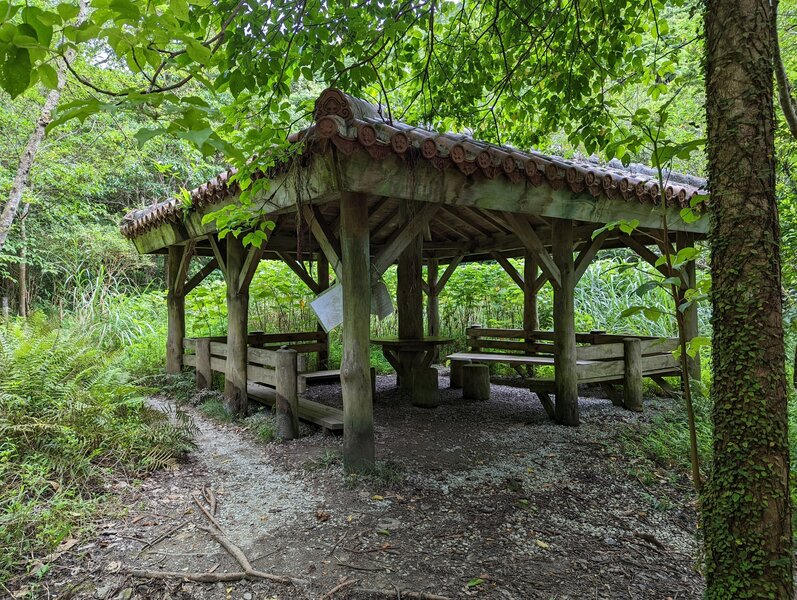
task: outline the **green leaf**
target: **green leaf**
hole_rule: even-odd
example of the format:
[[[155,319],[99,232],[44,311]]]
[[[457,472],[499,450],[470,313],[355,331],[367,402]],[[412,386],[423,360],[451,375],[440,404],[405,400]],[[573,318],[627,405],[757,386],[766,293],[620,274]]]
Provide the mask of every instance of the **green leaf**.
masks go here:
[[[212,128],[204,128],[199,130],[191,130],[179,132],[176,135],[181,138],[189,141],[194,144],[197,148],[201,148],[213,133]]]
[[[189,17],[189,6],[187,0],[170,0],[170,7],[172,12],[177,19],[184,22],[188,21]]]
[[[473,588],[485,583],[485,580],[480,578],[472,578],[467,582],[466,587],[469,588]]]
[[[76,17],[79,13],[79,8],[76,4],[66,3],[62,3],[57,5],[57,11],[63,20],[63,21],[67,21],[72,19]]]
[[[137,5],[130,0],[112,0],[109,4],[109,8],[117,13],[122,19],[136,21],[140,18],[140,11]]]
[[[58,85],[58,76],[56,71],[50,64],[43,64],[38,69],[39,78],[43,85],[44,85],[49,89],[55,89]]]
[[[186,52],[190,58],[194,61],[204,65],[210,60],[211,54],[211,50],[195,39],[188,37],[185,38],[186,46]]]
[[[167,130],[160,128],[140,128],[134,135],[134,137],[137,141],[140,148],[148,141],[154,137],[164,134]]]
[[[12,98],[15,98],[25,91],[29,86],[31,81],[31,64],[30,55],[28,49],[11,46],[6,48],[0,60],[0,85]]]

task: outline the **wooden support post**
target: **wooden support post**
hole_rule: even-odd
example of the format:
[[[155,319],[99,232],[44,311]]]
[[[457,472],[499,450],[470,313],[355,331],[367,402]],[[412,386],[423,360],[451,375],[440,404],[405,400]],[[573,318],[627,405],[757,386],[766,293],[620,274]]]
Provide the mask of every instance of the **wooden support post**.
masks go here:
[[[184,246],[169,246],[166,260],[167,282],[168,287],[167,298],[167,315],[168,313],[166,356],[166,370],[168,374],[178,374],[182,371],[184,350],[183,345],[185,334],[185,301],[183,281],[180,280],[185,252]]]
[[[468,362],[462,361],[452,360],[450,366],[450,388],[462,388],[462,367]]]
[[[568,219],[554,219],[552,229],[552,248],[553,260],[559,275],[558,285],[554,283],[554,297],[553,316],[554,324],[555,382],[556,386],[555,399],[556,419],[558,423],[573,426],[579,425],[579,417],[574,305],[575,272],[573,254],[573,222]]]
[[[623,403],[626,409],[638,412],[643,411],[642,359],[641,340],[638,338],[624,338],[623,342],[624,348],[624,378]]]
[[[683,321],[685,332],[687,342],[698,336],[699,336],[698,313],[698,308],[697,303],[694,303],[683,311]],[[696,267],[695,261],[688,261],[682,268],[683,277],[687,288],[694,289],[697,284]],[[696,356],[688,359],[690,378],[699,382],[701,379],[701,364],[699,352]],[[693,236],[679,231],[676,235],[676,241],[678,250],[687,247],[694,247],[694,241]]]
[[[208,389],[212,386],[212,381],[210,338],[200,338],[196,340],[195,355],[196,359],[195,368],[195,378],[197,390]]]
[[[316,267],[317,273],[317,282],[320,293],[328,289],[330,284],[329,267],[329,263],[327,257],[323,252],[318,252]],[[318,351],[317,356],[316,370],[325,370],[329,368],[329,336],[321,325],[317,324],[317,331],[325,338],[321,341],[324,345],[324,349]]]
[[[247,253],[240,239],[228,234],[226,240],[226,264],[225,275],[227,286],[228,329],[227,334],[227,352],[224,396],[229,411],[235,415],[244,416],[248,408],[247,385],[247,369],[248,349],[247,342],[248,320],[249,286],[238,287]]]
[[[438,370],[432,367],[418,370],[415,374],[415,387],[413,391],[412,402],[414,406],[425,408],[433,408],[438,406],[440,402],[440,396],[438,382]]]
[[[428,283],[427,306],[427,329],[428,335],[433,337],[440,336],[439,292],[438,287],[439,264],[437,258],[430,258],[427,263],[427,277]],[[433,363],[439,362],[439,347],[435,347]]]
[[[537,304],[537,295],[538,291],[534,285],[537,278],[538,265],[535,256],[527,250],[525,254],[524,265],[523,287],[524,295],[523,327],[527,331],[533,331],[537,330],[539,326]]]
[[[419,231],[409,242],[398,257],[397,282],[398,336],[402,339],[416,339],[423,338],[423,293],[421,284],[422,280],[422,235]],[[415,352],[400,352],[398,353],[401,375],[401,392],[408,394],[412,393],[414,383],[413,376],[413,369],[416,356]],[[416,205],[409,201],[401,200],[399,206],[401,228],[409,225],[415,215]]]
[[[484,364],[478,364],[473,363],[462,366],[462,380],[463,398],[481,401],[489,400],[490,396],[490,378],[489,367]]]
[[[373,401],[371,384],[369,339],[370,335],[370,264],[368,210],[366,198],[358,194],[343,193],[340,202],[341,224],[341,244],[343,299],[343,322],[341,378],[344,414],[343,464],[346,473],[361,473],[369,471],[374,465]]]
[[[296,351],[282,346],[277,352],[277,358],[275,371],[276,389],[276,399],[275,403],[277,431],[277,437],[283,440],[289,440],[297,438],[299,434],[298,396],[297,386],[298,364]]]

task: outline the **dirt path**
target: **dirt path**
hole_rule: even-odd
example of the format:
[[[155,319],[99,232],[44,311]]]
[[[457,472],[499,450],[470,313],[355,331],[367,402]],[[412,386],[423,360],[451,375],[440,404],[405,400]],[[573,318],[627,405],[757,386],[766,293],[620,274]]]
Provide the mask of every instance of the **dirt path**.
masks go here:
[[[620,434],[630,425],[669,407],[663,402],[650,403],[643,417],[618,409],[605,400],[581,399],[582,427],[568,428],[552,425],[529,391],[496,385],[488,403],[463,403],[457,390],[447,390],[447,377],[440,377],[444,404],[433,411],[415,408],[396,394],[393,377],[380,378],[375,410],[380,471],[374,479],[346,481],[339,462],[340,438],[313,433],[295,442],[264,444],[239,426],[211,423],[195,412],[197,451],[175,471],[159,473],[123,493],[128,509],[126,517],[103,524],[98,538],[79,546],[54,569],[46,585],[53,597],[116,599],[319,599],[345,577],[359,580],[360,587],[422,591],[450,596],[518,599],[615,598],[685,599],[701,597],[702,583],[695,569],[695,516],[688,493],[665,482],[651,489],[629,475],[630,459],[623,455]],[[310,583],[294,587],[259,581],[204,583],[134,579],[123,573],[126,567],[192,572],[241,570],[230,557],[201,527],[207,523],[191,497],[206,487],[219,500],[218,522],[229,538],[245,552],[257,570],[306,579]],[[339,386],[312,387],[310,397],[340,405]],[[333,597],[347,598],[349,587]]]

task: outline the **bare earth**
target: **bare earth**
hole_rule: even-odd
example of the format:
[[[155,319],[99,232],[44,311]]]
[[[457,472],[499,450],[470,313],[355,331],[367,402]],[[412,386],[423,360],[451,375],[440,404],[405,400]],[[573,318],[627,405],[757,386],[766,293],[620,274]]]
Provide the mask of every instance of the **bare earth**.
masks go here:
[[[375,597],[354,588],[377,588],[394,592],[390,598],[408,598],[407,590],[447,596],[522,599],[642,598],[679,600],[700,597],[703,584],[697,571],[696,516],[688,488],[665,480],[647,487],[633,476],[634,461],[622,453],[622,432],[670,406],[669,401],[649,401],[644,415],[629,413],[602,399],[581,399],[582,426],[572,429],[550,424],[536,398],[526,390],[494,384],[489,403],[464,402],[441,373],[442,406],[433,410],[414,408],[396,392],[394,377],[380,377],[375,407],[378,460],[389,462],[382,470],[402,480],[386,484],[384,478],[346,482],[337,456],[342,440],[307,428],[307,435],[296,442],[263,444],[241,426],[213,424],[195,412],[197,450],[173,471],[162,472],[119,491],[127,514],[101,522],[97,539],[82,541],[55,563],[40,597],[118,599],[320,599],[341,582],[357,580],[334,593],[334,599]],[[135,569],[222,573],[242,570],[203,528],[209,524],[192,498],[205,487],[218,501],[217,521],[229,540],[241,548],[256,570],[308,580],[306,584],[291,586],[258,580],[210,583],[133,578],[125,571]],[[340,406],[340,388],[336,385],[312,386],[308,397]]]

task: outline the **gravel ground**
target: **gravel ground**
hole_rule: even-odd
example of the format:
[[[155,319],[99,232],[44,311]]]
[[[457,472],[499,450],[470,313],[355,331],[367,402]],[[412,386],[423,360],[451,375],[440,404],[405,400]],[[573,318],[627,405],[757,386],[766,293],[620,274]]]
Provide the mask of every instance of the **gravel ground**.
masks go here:
[[[582,425],[574,429],[551,424],[534,395],[520,388],[494,384],[490,402],[463,402],[460,390],[449,390],[447,373],[440,372],[442,406],[432,410],[415,408],[395,390],[395,377],[379,377],[375,409],[378,477],[345,479],[338,457],[342,440],[307,427],[304,436],[295,442],[262,444],[246,428],[209,422],[196,412],[197,450],[173,471],[158,473],[142,482],[114,491],[126,507],[125,516],[101,522],[97,536],[76,546],[54,564],[40,597],[116,599],[320,599],[345,578],[358,580],[356,587],[425,592],[454,597],[525,599],[638,598],[671,600],[701,597],[703,583],[697,571],[696,516],[688,488],[663,480],[650,488],[630,475],[635,459],[624,455],[620,438],[625,429],[671,407],[666,401],[650,401],[643,415],[627,412],[602,399],[581,398]],[[304,579],[308,583],[290,587],[263,581],[200,583],[132,578],[124,572],[129,568],[191,572],[233,572],[241,569],[202,527],[208,524],[192,498],[206,488],[218,501],[218,523],[231,541],[241,548],[257,570]],[[322,385],[309,388],[309,398],[340,407],[340,385]],[[354,584],[335,593],[333,598],[378,597],[353,591]]]

